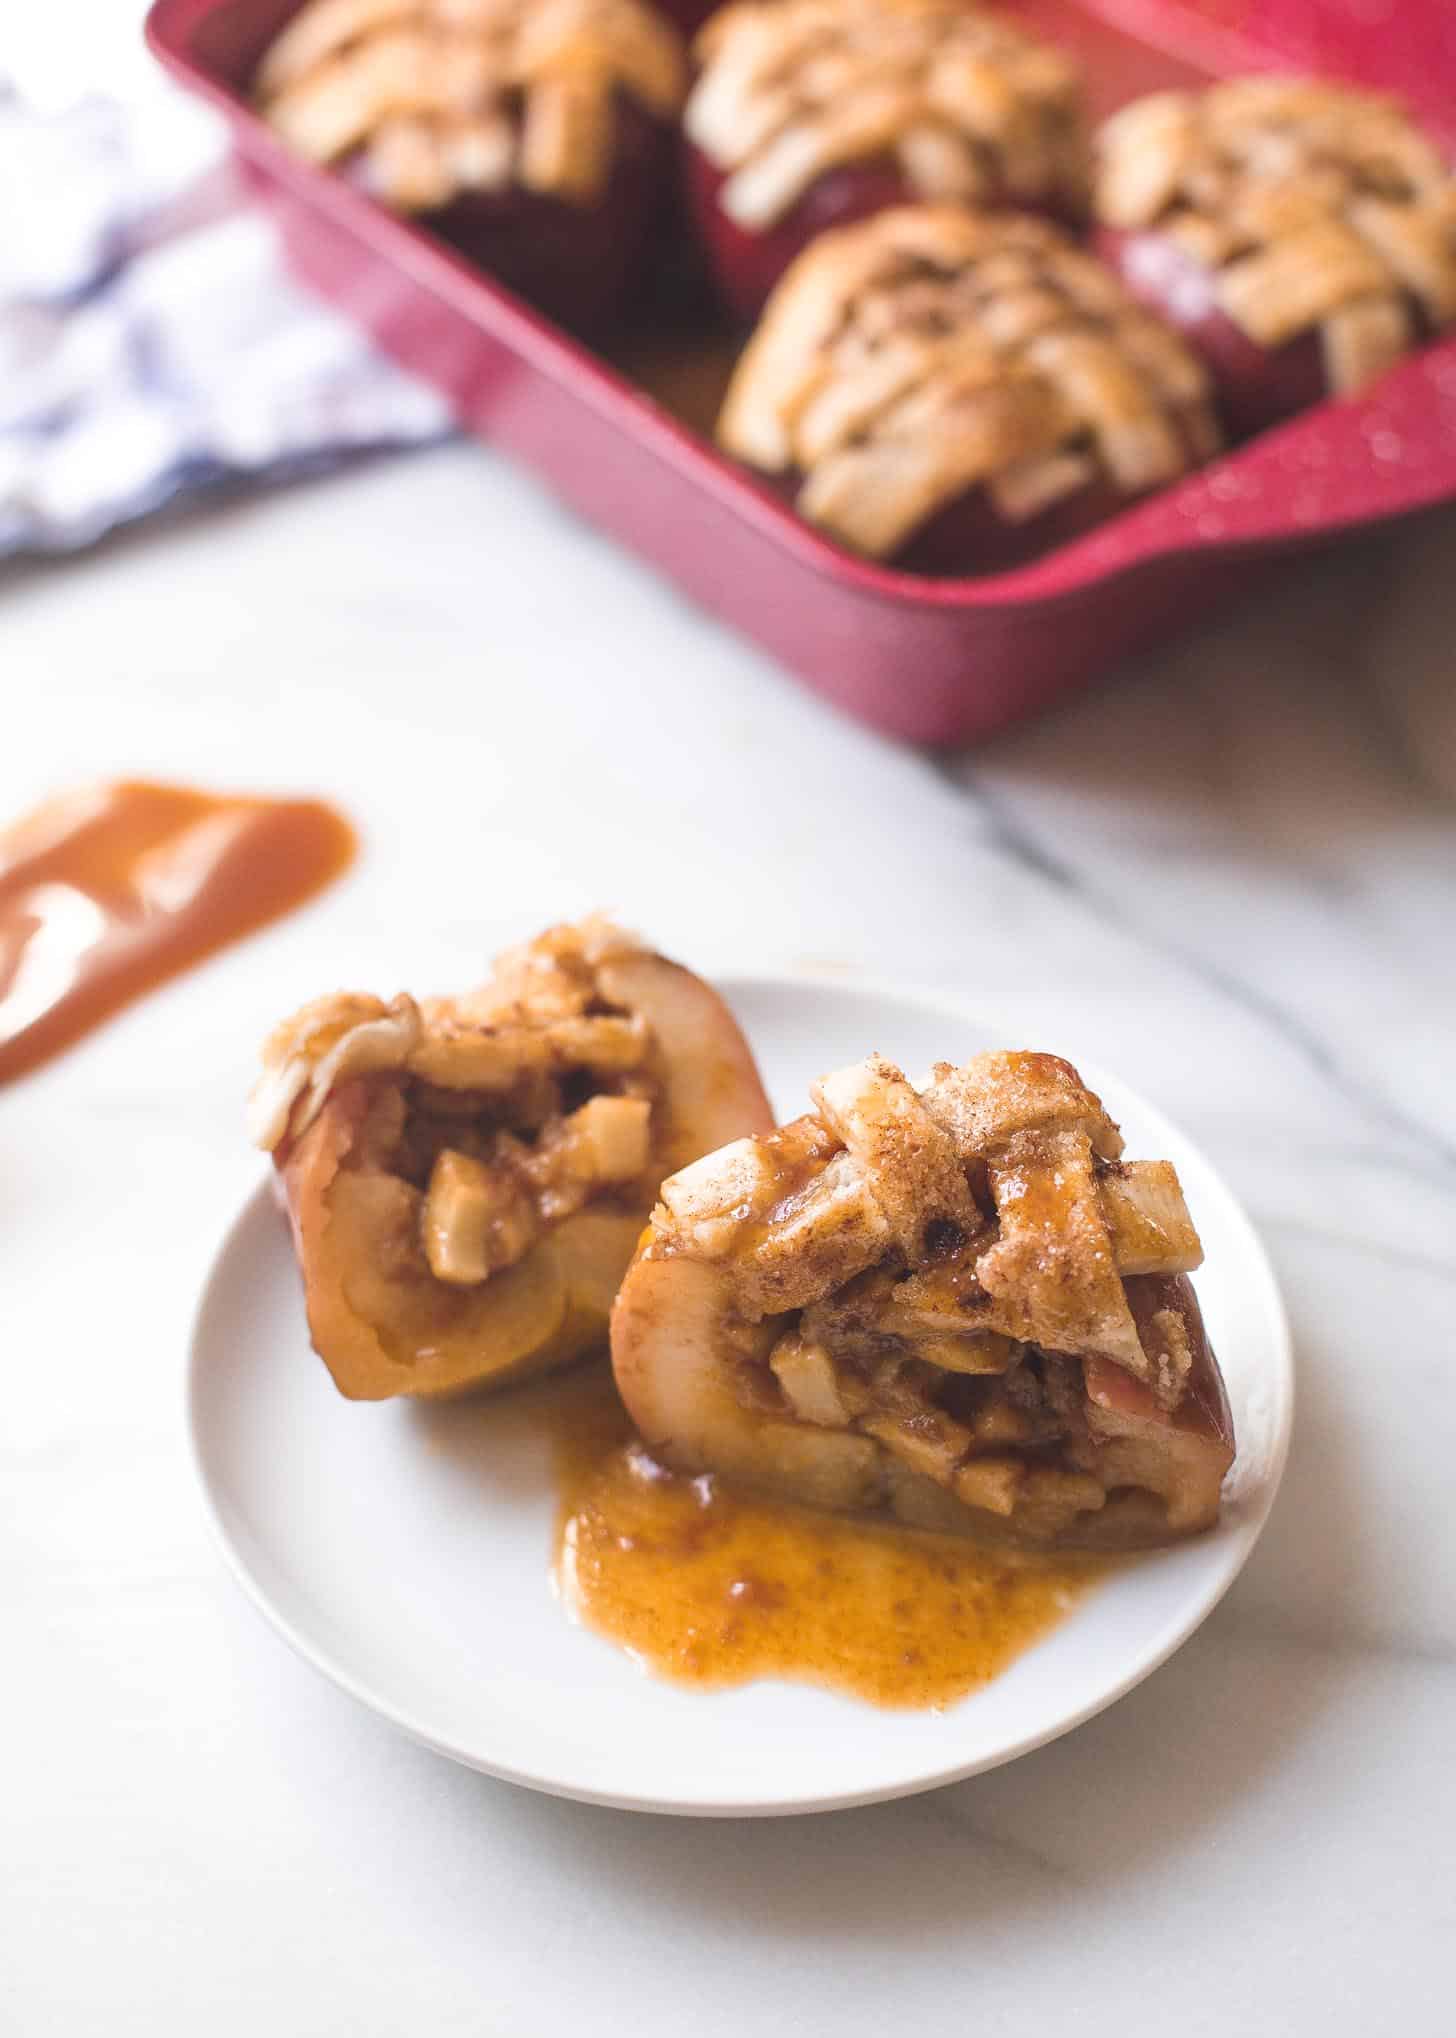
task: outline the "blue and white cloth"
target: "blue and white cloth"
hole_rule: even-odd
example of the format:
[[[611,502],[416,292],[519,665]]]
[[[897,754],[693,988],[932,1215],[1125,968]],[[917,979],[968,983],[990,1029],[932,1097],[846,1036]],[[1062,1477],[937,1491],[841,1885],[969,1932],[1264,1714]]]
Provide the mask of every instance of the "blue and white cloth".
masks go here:
[[[446,408],[433,392],[377,355],[357,331],[297,289],[284,272],[275,234],[265,217],[240,207],[220,125],[159,81],[127,100],[93,95],[55,111],[37,108],[0,80],[0,439],[0,555],[74,549],[187,493],[231,481],[280,479],[333,464],[354,451],[430,441],[450,429]]]

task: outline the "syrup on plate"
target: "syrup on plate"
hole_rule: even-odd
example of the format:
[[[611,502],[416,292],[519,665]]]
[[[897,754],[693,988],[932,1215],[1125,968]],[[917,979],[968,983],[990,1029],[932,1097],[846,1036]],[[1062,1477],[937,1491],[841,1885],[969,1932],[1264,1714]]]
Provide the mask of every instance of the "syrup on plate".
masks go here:
[[[1109,1568],[1108,1558],[987,1550],[962,1539],[812,1511],[666,1472],[635,1439],[603,1364],[542,1389],[552,1433],[560,1498],[554,1564],[556,1588],[573,1618],[616,1643],[656,1674],[699,1688],[722,1688],[768,1677],[814,1683],[887,1707],[943,1709],[985,1684],[1065,1615]]]

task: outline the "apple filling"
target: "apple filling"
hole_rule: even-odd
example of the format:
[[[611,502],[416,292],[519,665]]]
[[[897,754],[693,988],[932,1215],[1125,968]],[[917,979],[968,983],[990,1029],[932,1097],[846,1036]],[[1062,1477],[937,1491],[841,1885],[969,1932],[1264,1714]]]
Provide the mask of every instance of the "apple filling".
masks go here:
[[[664,1183],[650,1234],[626,1279],[613,1322],[613,1360],[622,1394],[648,1443],[679,1469],[714,1471],[827,1507],[890,1512],[916,1525],[1039,1542],[1122,1548],[1176,1539],[1211,1525],[1234,1449],[1227,1401],[1188,1276],[1202,1252],[1171,1164],[1122,1161],[1119,1132],[1069,1064],[1047,1054],[986,1054],[959,1068],[939,1063],[922,1091],[877,1057],[828,1077],[813,1088],[817,1110],[765,1138],[741,1140]]]
[[[602,922],[559,928],[498,960],[488,984],[468,996],[415,1001],[339,994],[308,1006],[271,1036],[254,1102],[255,1136],[275,1156],[292,1220],[315,1343],[345,1394],[440,1393],[535,1372],[575,1356],[604,1332],[613,1297],[662,1176],[733,1131],[769,1121],[748,1047],[723,1003],[706,984]]]

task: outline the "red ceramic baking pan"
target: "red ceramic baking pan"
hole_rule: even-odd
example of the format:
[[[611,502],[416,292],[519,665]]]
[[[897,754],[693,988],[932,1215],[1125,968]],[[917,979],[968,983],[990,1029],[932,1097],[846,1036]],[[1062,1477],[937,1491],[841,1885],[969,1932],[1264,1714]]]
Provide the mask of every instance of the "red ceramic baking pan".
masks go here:
[[[290,258],[303,278],[372,334],[385,350],[442,391],[467,427],[534,467],[564,499],[642,554],[845,710],[891,735],[933,745],[974,739],[1023,717],[1245,589],[1266,560],[1456,494],[1456,338],[1432,345],[1359,400],[1324,404],[1035,563],[998,576],[931,581],[861,560],[818,535],[633,376],[562,332],[431,237],[332,176],[291,157],[247,105],[247,84],[260,54],[300,0],[156,0],[147,31],[161,62],[226,116],[254,189],[278,214]],[[1012,11],[1085,55],[1099,113],[1147,90],[1201,76],[1274,68],[1321,71],[1399,90],[1438,136],[1449,141],[1456,98],[1456,6],[1437,0],[1026,0]],[[681,0],[670,10],[691,25],[707,8]]]

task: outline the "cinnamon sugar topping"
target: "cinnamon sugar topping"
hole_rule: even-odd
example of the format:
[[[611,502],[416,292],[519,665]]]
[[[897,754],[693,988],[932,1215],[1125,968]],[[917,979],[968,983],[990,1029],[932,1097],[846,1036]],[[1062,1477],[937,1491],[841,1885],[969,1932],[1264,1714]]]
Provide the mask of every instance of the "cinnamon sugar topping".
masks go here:
[[[683,51],[673,28],[642,0],[309,0],[268,50],[255,84],[264,115],[292,147],[314,162],[327,163],[361,152],[368,158],[372,189],[400,211],[432,211],[465,191],[502,191],[514,183],[570,202],[591,203],[611,168],[615,144],[613,97],[622,91],[663,121],[676,116],[685,84]]]
[[[802,473],[798,509],[841,541],[871,556],[890,556],[934,513],[978,485],[1007,522],[1026,517],[1102,478],[1128,496],[1177,478],[1219,445],[1205,370],[1180,337],[1133,301],[1110,271],[1049,225],[1034,218],[930,207],[897,209],[817,239],[782,279],[731,383],[717,432],[727,451],[764,471]]]
[[[740,1141],[664,1182],[645,1261],[661,1270],[653,1310],[670,1312],[674,1263],[695,1262],[700,1281],[681,1284],[696,1343],[719,1351],[722,1381],[762,1437],[762,1458],[736,1456],[736,1472],[813,1499],[803,1453],[819,1457],[833,1505],[880,1505],[922,1526],[956,1528],[994,1518],[1030,1539],[1128,1543],[1192,1532],[1213,1520],[1233,1441],[1187,1273],[1201,1261],[1201,1246],[1170,1163],[1122,1160],[1119,1130],[1071,1065],[1049,1053],[997,1052],[936,1066],[922,1087],[877,1055],[811,1085],[815,1110],[766,1138]],[[711,1439],[731,1427],[719,1411],[685,1448],[674,1429],[667,1448],[719,1470]],[[629,1275],[617,1350],[618,1378],[634,1382],[633,1310],[641,1307]],[[716,1332],[691,1311],[717,1312]]]
[[[1005,21],[952,0],[738,0],[712,16],[694,46],[703,68],[684,115],[688,136],[727,176],[720,203],[739,225],[762,230],[783,217],[821,173],[837,165],[885,154],[895,157],[913,195],[929,200],[1053,202],[1074,207],[1085,197],[1086,157],[1079,70],[1072,60]]]
[[[1201,94],[1165,92],[1134,103],[1111,118],[1100,134],[1095,208],[1102,223],[1124,231],[1163,231],[1219,276],[1218,295],[1223,312],[1256,344],[1274,349],[1311,330],[1320,333],[1329,387],[1348,394],[1370,383],[1432,330],[1456,322],[1456,179],[1398,102],[1324,80],[1257,77],[1220,83]]]
[[[363,1075],[387,1075],[431,1086],[437,1119],[475,1108],[481,1098],[519,1102],[528,1090],[535,1115],[542,1121],[561,1105],[555,1089],[575,1073],[623,1083],[645,1095],[642,1075],[652,1041],[641,1016],[612,1007],[613,965],[645,953],[636,939],[599,916],[548,930],[534,941],[497,957],[485,985],[465,995],[419,999],[401,993],[388,1004],[373,995],[342,992],[316,999],[273,1030],[262,1048],[263,1069],[250,1102],[250,1131],[256,1144],[270,1152],[300,1138],[341,1085]],[[600,1112],[586,1129],[600,1133]]]

